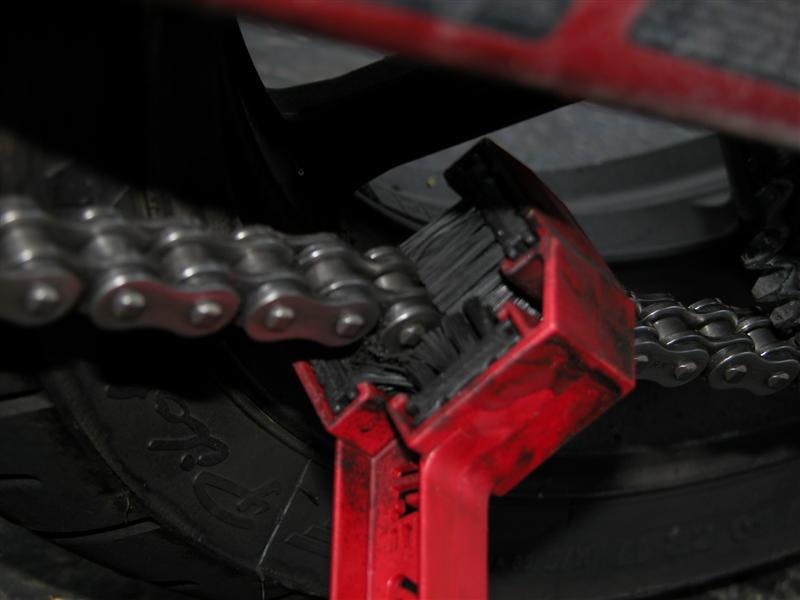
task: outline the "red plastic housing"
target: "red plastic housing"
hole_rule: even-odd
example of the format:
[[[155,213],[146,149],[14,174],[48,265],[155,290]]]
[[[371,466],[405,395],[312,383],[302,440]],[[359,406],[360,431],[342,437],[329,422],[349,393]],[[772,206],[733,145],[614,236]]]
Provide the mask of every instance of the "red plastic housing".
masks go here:
[[[566,210],[530,171],[527,180],[537,206],[526,215],[539,237],[535,249],[501,266],[507,278],[542,305],[540,320],[508,302],[497,316],[513,323],[521,337],[509,350],[417,426],[406,410],[408,399],[403,393],[390,398],[368,383],[359,384],[357,398],[338,414],[334,414],[310,363],[298,363],[295,367],[321,420],[337,439],[331,577],[331,599],[486,598],[487,591],[488,500],[491,494],[504,495],[576,433],[634,387],[632,348],[633,308],[631,302]]]

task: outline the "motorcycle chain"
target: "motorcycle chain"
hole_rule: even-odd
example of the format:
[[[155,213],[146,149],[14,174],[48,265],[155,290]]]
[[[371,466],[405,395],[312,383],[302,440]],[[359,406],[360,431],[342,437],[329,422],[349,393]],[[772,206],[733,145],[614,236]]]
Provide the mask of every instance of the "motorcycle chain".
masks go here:
[[[767,316],[726,305],[716,299],[705,299],[686,306],[667,295],[634,296],[638,320],[634,333],[637,379],[650,380],[668,388],[688,384],[703,375],[713,389],[745,389],[756,395],[768,395],[781,391],[793,383],[800,374],[800,350],[793,339],[780,338]]]
[[[51,323],[74,309],[85,314],[101,329],[117,330],[155,328],[186,336],[208,336],[235,320],[253,340],[268,342],[292,339],[312,340],[328,346],[343,346],[359,340],[377,327],[384,346],[397,349],[415,345],[425,332],[436,326],[440,318],[411,261],[395,247],[379,247],[361,254],[333,234],[290,236],[263,226],[246,227],[228,235],[209,233],[197,222],[130,220],[111,207],[92,207],[62,215],[49,214],[28,198],[13,196],[0,200],[0,319],[28,327]],[[760,396],[785,389],[800,376],[800,351],[793,341],[780,338],[766,316],[734,308],[711,298],[686,306],[664,294],[634,297],[638,320],[634,331],[637,377],[669,387],[682,386],[704,375],[713,389],[746,389]]]
[[[396,247],[378,247],[361,254],[333,234],[290,236],[263,226],[247,227],[227,235],[210,233],[195,221],[161,222],[128,219],[112,207],[92,207],[58,216],[44,211],[30,198],[12,196],[0,200],[0,319],[24,326],[47,325],[75,309],[87,315],[100,328],[112,330],[155,328],[190,337],[212,334],[235,320],[252,339],[267,342],[292,339],[311,340],[330,347],[351,344],[378,327],[382,342],[388,347],[412,346],[427,330],[438,324],[439,315],[417,277],[414,265]]]
[[[800,369],[798,343],[800,322],[800,263],[790,248],[791,226],[790,210],[797,192],[796,158],[793,163],[786,163],[785,173],[770,177],[757,191],[751,204],[761,216],[761,228],[742,256],[743,267],[760,274],[752,289],[757,311],[736,309],[711,298],[686,307],[667,296],[642,296],[635,298],[639,320],[635,334],[637,376],[670,387],[686,384],[702,375],[706,376],[710,387],[720,389],[743,388],[761,396],[783,390],[797,380]],[[770,165],[783,164],[782,156],[770,156]]]

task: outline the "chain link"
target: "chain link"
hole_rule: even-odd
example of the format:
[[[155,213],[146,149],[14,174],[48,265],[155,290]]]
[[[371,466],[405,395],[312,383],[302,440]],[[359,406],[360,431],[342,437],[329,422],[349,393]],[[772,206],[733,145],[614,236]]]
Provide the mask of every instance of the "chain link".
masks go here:
[[[342,346],[358,340],[378,326],[383,343],[390,348],[412,345],[440,319],[417,275],[413,264],[395,247],[374,248],[362,255],[333,234],[289,236],[263,226],[244,228],[230,235],[212,234],[193,221],[163,222],[129,220],[111,207],[93,207],[57,217],[46,212],[28,198],[14,196],[0,198],[0,319],[27,326],[47,324],[76,309],[88,315],[98,327],[113,330],[155,328],[186,336],[208,335],[235,321],[256,341],[312,340],[328,346]]]
[[[707,378],[710,387],[717,389],[745,389],[757,395],[766,395],[778,392],[791,384],[800,375],[800,351],[793,341],[778,337],[768,317],[728,306],[715,299],[707,299],[696,302],[687,307],[667,295],[635,296],[638,323],[635,329],[635,355],[638,379],[650,380],[668,387],[684,385],[703,375]]]

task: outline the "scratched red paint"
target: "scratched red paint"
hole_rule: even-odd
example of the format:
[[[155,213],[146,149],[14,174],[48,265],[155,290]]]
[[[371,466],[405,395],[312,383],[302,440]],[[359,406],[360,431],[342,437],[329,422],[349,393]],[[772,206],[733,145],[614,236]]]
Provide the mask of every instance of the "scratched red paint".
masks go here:
[[[800,147],[800,90],[638,45],[631,40],[630,29],[636,18],[647,8],[648,0],[574,0],[558,26],[547,35],[532,40],[467,23],[449,22],[436,16],[388,5],[359,0],[320,2],[305,0],[183,0],[262,16],[395,52],[506,77],[525,83],[555,90],[567,96],[584,97],[647,110],[721,130]]]

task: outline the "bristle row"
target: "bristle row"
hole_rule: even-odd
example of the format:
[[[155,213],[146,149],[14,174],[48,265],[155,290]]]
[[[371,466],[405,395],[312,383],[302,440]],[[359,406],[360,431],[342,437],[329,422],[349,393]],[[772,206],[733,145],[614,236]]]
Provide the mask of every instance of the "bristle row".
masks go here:
[[[503,258],[503,251],[479,211],[460,204],[432,223],[418,231],[401,245],[401,249],[415,263],[421,280],[431,295],[435,306],[444,314],[458,312],[466,298],[475,297],[485,300],[493,296],[503,284],[497,267]]]

